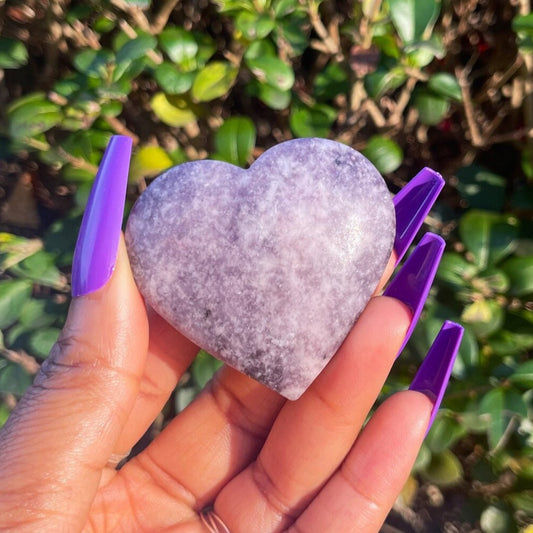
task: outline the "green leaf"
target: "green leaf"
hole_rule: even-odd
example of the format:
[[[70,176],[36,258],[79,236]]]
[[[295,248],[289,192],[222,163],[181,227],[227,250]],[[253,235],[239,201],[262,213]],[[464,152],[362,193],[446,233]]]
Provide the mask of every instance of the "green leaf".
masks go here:
[[[402,67],[396,67],[389,70],[379,69],[365,76],[364,82],[367,93],[374,99],[378,99],[386,93],[399,87],[405,83],[407,76]]]
[[[122,102],[116,101],[110,101],[102,104],[100,110],[101,116],[108,117],[116,117],[121,114],[122,110],[123,110],[123,106]]]
[[[26,390],[32,383],[33,379],[20,365],[10,362],[0,357],[0,392],[5,393],[10,393],[18,396],[22,396]]]
[[[520,364],[509,378],[512,383],[519,386],[523,386],[527,388],[533,388],[533,360],[529,360],[524,363]]]
[[[64,317],[65,311],[62,306],[55,304],[49,299],[38,299],[32,298],[27,300],[23,306],[17,323],[26,330],[38,329],[48,327],[58,321],[62,322]]]
[[[470,207],[478,209],[484,209],[492,211],[499,211],[503,208],[505,201],[505,196],[506,180],[502,177],[476,165],[459,168],[456,174],[457,180],[457,188],[460,194],[468,203]]]
[[[433,454],[430,462],[421,473],[427,480],[441,487],[449,487],[457,484],[462,480],[463,474],[463,468],[457,457],[448,449],[440,453]]]
[[[27,349],[30,354],[42,358],[46,358],[49,354],[53,346],[57,340],[61,330],[57,328],[47,327],[49,328],[44,328],[38,329],[31,333],[26,344]]]
[[[219,61],[213,61],[205,66],[198,74],[195,79],[192,86],[191,93],[194,100],[198,102],[206,102],[222,96],[228,92],[235,81],[238,73],[238,69],[227,62]]]
[[[530,256],[516,257],[512,257],[504,262],[501,268],[507,275],[510,281],[510,294],[516,296],[525,296],[533,293],[533,256],[529,255]]]
[[[293,68],[280,59],[274,56],[261,56],[259,57],[246,59],[246,64],[258,80],[279,90],[284,91],[291,89],[295,81]]]
[[[5,329],[14,323],[20,315],[23,305],[29,298],[31,294],[32,286],[31,282],[23,280],[5,280],[0,282],[0,329]]]
[[[173,161],[169,156],[165,150],[158,146],[144,146],[135,151],[131,161],[130,172],[130,180],[135,182],[142,178],[156,176],[173,165]]]
[[[161,92],[155,94],[150,103],[153,111],[158,118],[163,122],[168,125],[176,127],[182,127],[188,124],[196,121],[197,117],[196,113],[197,109],[188,99],[174,95],[168,95]]]
[[[448,99],[424,89],[417,91],[414,98],[414,105],[418,112],[420,120],[424,125],[435,125],[440,123],[448,113],[450,105]]]
[[[490,337],[490,345],[495,354],[500,355],[518,354],[524,350],[533,348],[533,314],[527,310],[519,310],[508,309],[507,311],[503,330],[497,332]]]
[[[478,273],[478,268],[470,262],[466,260],[463,256],[455,252],[445,252],[442,258],[437,272],[436,279],[447,286],[456,290],[460,290],[468,287],[474,277]]]
[[[480,517],[480,526],[483,533],[510,533],[514,528],[514,521],[510,513],[505,510],[495,506],[491,505],[483,511]]]
[[[341,64],[337,63],[330,63],[323,71],[319,72],[315,78],[313,88],[313,96],[322,101],[335,99],[340,94],[348,94],[350,88],[350,84],[347,73]]]
[[[446,52],[442,39],[439,34],[433,33],[428,40],[425,40],[411,43],[404,48],[404,53],[407,55],[406,60],[407,65],[420,69],[425,67],[433,61],[435,57],[439,58],[443,58]]]
[[[216,51],[217,47],[215,43],[211,37],[204,32],[194,32],[195,39],[198,44],[198,51],[196,55],[196,68],[200,68],[203,67]]]
[[[39,239],[30,239],[8,233],[0,232],[0,273],[1,273],[33,254],[42,248],[42,241]]]
[[[490,417],[491,422],[488,433],[489,443],[492,450],[498,445],[506,430],[512,418],[516,416],[523,418],[527,418],[527,406],[522,396],[517,390],[510,388],[497,387],[488,392],[482,399],[479,405],[479,413]]]
[[[267,84],[261,83],[256,80],[252,80],[246,88],[247,92],[253,96],[255,96],[272,109],[277,110],[287,109],[291,101],[292,95],[290,90],[283,91]]]
[[[465,307],[461,316],[462,321],[469,325],[478,337],[486,337],[499,330],[502,326],[505,316],[502,307],[494,300],[479,299]]]
[[[212,377],[215,372],[222,366],[222,362],[216,359],[202,349],[198,354],[192,365],[192,374],[196,384],[199,388],[203,388]]]
[[[148,34],[142,34],[127,42],[117,50],[115,58],[117,65],[123,63],[129,63],[144,56],[149,50],[155,49],[157,42],[156,38]]]
[[[10,273],[22,278],[28,279],[38,284],[58,289],[65,288],[65,281],[54,263],[55,257],[51,254],[43,250],[41,250],[32,255],[10,268]]]
[[[274,20],[267,14],[251,13],[252,12],[241,11],[237,16],[235,20],[235,26],[237,31],[241,33],[243,37],[249,41],[260,40],[266,38],[271,33],[274,28],[275,24]]]
[[[476,375],[479,371],[479,346],[475,336],[470,329],[470,328],[465,325],[463,338],[452,371],[454,377],[463,379],[468,376]]]
[[[378,135],[370,137],[366,147],[362,151],[363,155],[369,159],[376,167],[380,173],[385,174],[392,172],[400,166],[403,160],[403,152],[399,145],[391,139]]]
[[[105,78],[110,67],[114,59],[113,53],[111,51],[104,49],[97,50],[91,49],[85,49],[80,52],[74,57],[73,62],[74,67],[81,73],[91,77],[101,78]]]
[[[226,120],[215,134],[215,145],[218,156],[225,161],[238,166],[244,166],[250,157],[256,141],[256,130],[252,121],[246,117],[233,117]]]
[[[525,513],[528,517],[533,517],[533,490],[523,490],[523,491],[510,494],[507,495],[506,498],[512,505],[517,511],[521,511]]]
[[[441,5],[440,0],[389,0],[389,5],[392,21],[397,31],[404,43],[407,43],[427,37],[427,33],[430,32],[440,12]]]
[[[0,428],[4,427],[3,426],[7,421],[10,415],[10,411],[8,407],[3,403],[1,403],[0,406]]]
[[[74,209],[66,216],[60,218],[50,225],[46,232],[44,237],[45,249],[53,254],[56,258],[56,265],[62,267],[72,265],[73,251],[76,244],[78,234],[81,224],[82,215],[79,210]]]
[[[43,93],[32,93],[17,100],[8,108],[7,113],[9,124],[9,133],[14,139],[23,140],[26,138],[36,136],[47,131],[60,123],[63,117],[60,107],[56,104],[49,101]]]
[[[428,88],[436,94],[441,96],[447,98],[460,102],[462,101],[462,95],[461,88],[455,76],[445,72],[433,74],[428,81]]]
[[[182,94],[189,90],[192,86],[195,76],[195,72],[181,72],[172,64],[168,62],[163,62],[155,68],[154,76],[161,89],[167,94]]]
[[[336,118],[336,110],[333,108],[324,104],[316,104],[312,107],[297,106],[291,112],[289,119],[290,126],[293,133],[298,137],[327,137],[331,127]]]
[[[28,52],[23,42],[5,37],[0,37],[0,69],[16,69],[26,64],[28,60]]]
[[[481,270],[495,264],[513,251],[517,243],[518,230],[516,226],[516,220],[510,217],[480,210],[469,210],[459,221],[459,232],[462,240],[468,250],[473,256],[474,262]]]
[[[168,26],[160,33],[159,40],[162,48],[173,62],[179,65],[182,70],[187,71],[192,71],[197,67],[196,58],[199,47],[194,35],[190,32],[178,27],[172,26]]]
[[[285,17],[281,16],[276,19],[276,24],[273,33],[274,39],[278,44],[278,46],[282,46],[287,49],[288,54],[291,58],[303,54],[309,44],[309,36],[311,25],[307,14],[303,6],[299,6],[290,16]]]
[[[512,21],[512,25],[513,31],[517,33],[522,32],[527,34],[533,37],[533,13],[530,13],[526,15],[518,15],[514,17]]]
[[[455,444],[466,434],[466,430],[458,420],[450,416],[440,416],[435,420],[431,429],[426,438],[425,443],[433,453],[440,453],[450,448]]]
[[[272,57],[276,57],[276,49],[272,42],[268,40],[264,40],[256,41],[252,42],[247,49],[244,55],[245,60],[254,59],[260,57],[268,56]]]
[[[414,472],[418,472],[426,468],[429,464],[431,460],[432,454],[428,446],[423,442],[421,447],[418,453],[414,464],[412,470]]]

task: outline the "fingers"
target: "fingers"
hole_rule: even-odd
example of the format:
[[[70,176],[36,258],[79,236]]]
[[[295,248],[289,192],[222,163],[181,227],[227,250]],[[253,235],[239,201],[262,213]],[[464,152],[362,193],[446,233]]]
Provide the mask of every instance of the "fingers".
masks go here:
[[[61,530],[77,531],[85,521],[89,507],[98,486],[102,469],[112,452],[121,430],[134,404],[144,367],[148,338],[147,320],[142,300],[135,286],[128,263],[125,247],[122,241],[119,246],[115,271],[103,288],[73,300],[65,327],[33,386],[22,399],[0,434],[2,457],[0,464],[0,514],[4,522],[13,527],[25,525],[31,531],[46,531],[61,524]]]
[[[411,391],[406,391],[393,396],[380,406],[358,438],[343,464],[312,503],[288,530],[290,532],[321,533],[325,531],[341,531],[345,533],[376,533],[379,529],[407,478],[424,437],[433,403],[425,395]]]
[[[431,426],[446,389],[463,334],[463,327],[447,321],[438,334],[408,391],[396,394],[380,406],[355,443],[343,464],[311,504],[288,531],[292,532],[303,531],[307,533],[321,532],[326,530],[365,533],[375,533],[379,529],[409,473],[423,438]]]
[[[430,235],[423,239],[385,292],[394,294],[398,299],[378,297],[372,300],[339,351],[323,373],[297,402],[287,404],[280,413],[256,462],[227,486],[216,500],[216,508],[239,514],[245,507],[251,524],[254,520],[263,523],[263,531],[279,531],[296,517],[336,469],[350,448],[382,386],[398,351],[405,341],[406,333],[410,333],[427,296],[443,250],[443,244],[440,238]],[[238,522],[239,516],[222,515],[223,520]],[[407,309],[400,301],[410,307],[413,316]],[[229,503],[239,501],[239,508]]]
[[[257,460],[225,487],[215,501],[215,510],[233,532],[252,531],[255,524],[261,524],[261,532],[281,531],[294,520],[338,467],[349,450],[389,371],[410,321],[410,313],[399,301],[385,297],[376,297],[371,301],[334,358],[319,377],[297,402],[287,402],[280,413]]]
[[[148,353],[135,404],[125,425],[116,443],[113,453],[119,457],[126,455],[148,429],[150,425],[161,411],[182,375],[190,365],[198,351],[198,347],[182,335],[152,310],[148,309],[148,313],[150,336],[149,340]]]

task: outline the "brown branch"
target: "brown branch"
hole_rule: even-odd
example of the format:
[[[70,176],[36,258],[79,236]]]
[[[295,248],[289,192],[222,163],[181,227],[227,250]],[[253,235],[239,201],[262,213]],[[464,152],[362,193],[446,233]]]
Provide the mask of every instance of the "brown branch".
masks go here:
[[[151,33],[151,26],[146,16],[141,8],[137,6],[129,4],[126,0],[111,0],[111,4],[130,16],[135,23],[138,28],[146,32]]]
[[[161,7],[158,13],[154,17],[149,31],[153,34],[157,34],[161,32],[164,28],[167,23],[170,16],[172,12],[180,0],[166,0]]]
[[[134,146],[137,146],[139,143],[139,137],[125,126],[117,117],[105,116],[105,121],[110,125],[114,132],[120,135],[125,135],[131,138]]]
[[[35,358],[22,351],[18,352],[4,348],[0,348],[0,355],[5,359],[11,362],[19,365],[30,374],[33,375],[37,373],[40,367],[39,364]]]
[[[472,99],[470,93],[470,86],[464,69],[457,68],[455,72],[457,80],[458,80],[461,90],[467,123],[471,138],[472,145],[476,147],[482,147],[485,143],[479,131],[478,125],[476,121]]]

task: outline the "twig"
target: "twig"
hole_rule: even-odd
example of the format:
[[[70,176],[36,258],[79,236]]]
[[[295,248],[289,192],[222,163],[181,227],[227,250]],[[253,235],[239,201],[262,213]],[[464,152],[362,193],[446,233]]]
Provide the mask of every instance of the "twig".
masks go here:
[[[382,0],[372,0],[372,3],[370,7],[368,16],[363,17],[360,26],[360,35],[362,36],[363,40],[362,44],[363,48],[367,49],[371,46],[372,36],[371,25],[381,6]]]
[[[166,0],[161,7],[158,13],[154,17],[152,23],[150,27],[150,33],[157,34],[161,32],[164,28],[167,23],[170,16],[172,12],[180,0]]]
[[[393,126],[398,125],[401,121],[403,113],[409,102],[411,98],[412,93],[415,87],[418,80],[414,77],[410,77],[407,81],[402,90],[399,97],[395,107],[394,111],[389,118],[388,124]]]
[[[105,119],[106,121],[117,134],[129,136],[132,140],[134,146],[137,146],[139,142],[139,137],[125,126],[118,118],[110,116],[106,116]]]
[[[312,26],[321,39],[324,46],[322,51],[324,51],[333,55],[337,55],[341,53],[340,47],[340,43],[335,41],[330,34],[324,25],[320,17],[318,10],[318,3],[313,0],[309,0],[307,3],[307,10]]]
[[[33,375],[37,373],[40,367],[39,364],[35,358],[22,351],[18,352],[4,348],[0,348],[0,355],[7,360],[11,362],[19,365],[26,370],[29,374]]]
[[[481,136],[475,117],[473,105],[470,93],[470,89],[465,69],[456,68],[456,77],[459,83],[461,90],[465,112],[467,122],[471,138],[472,145],[476,147],[481,147],[485,144]]]
[[[142,30],[149,33],[151,32],[151,26],[147,18],[141,8],[137,6],[129,4],[126,0],[111,0],[111,4],[131,16],[137,27]]]

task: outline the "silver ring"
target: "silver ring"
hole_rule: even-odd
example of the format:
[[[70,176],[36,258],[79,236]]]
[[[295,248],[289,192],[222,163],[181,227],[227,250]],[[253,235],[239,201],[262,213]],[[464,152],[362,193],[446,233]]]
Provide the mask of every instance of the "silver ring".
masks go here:
[[[218,515],[214,511],[212,508],[207,508],[200,513],[200,520],[210,533],[231,533],[229,529]]]

